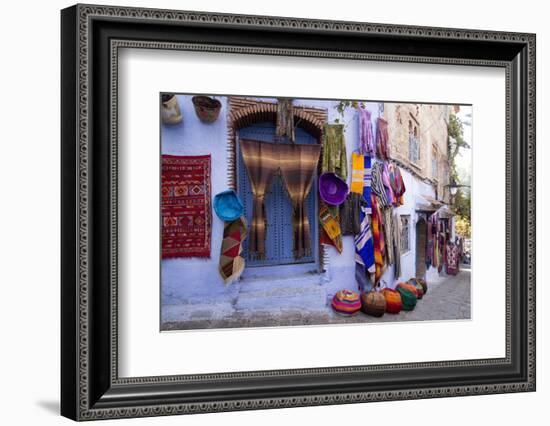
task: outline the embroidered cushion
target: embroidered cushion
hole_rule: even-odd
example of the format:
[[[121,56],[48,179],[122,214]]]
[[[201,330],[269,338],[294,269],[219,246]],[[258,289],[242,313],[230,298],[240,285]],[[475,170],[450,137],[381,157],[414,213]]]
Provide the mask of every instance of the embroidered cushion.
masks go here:
[[[415,296],[416,297],[418,298],[418,292],[416,286],[407,282],[402,282],[397,285],[396,289],[401,288],[409,289]]]
[[[395,290],[389,288],[385,288],[381,292],[385,299],[386,303],[386,312],[393,314],[398,314],[403,308],[401,296],[399,292]]]
[[[402,309],[405,311],[410,311],[414,309],[416,305],[417,301],[416,290],[413,286],[409,285],[401,285],[404,283],[401,283],[397,286],[397,290],[400,294],[402,302]]]
[[[331,303],[332,307],[336,313],[343,315],[352,315],[357,313],[361,308],[361,301],[360,297],[358,293],[351,290],[344,289],[337,292],[333,298]]]

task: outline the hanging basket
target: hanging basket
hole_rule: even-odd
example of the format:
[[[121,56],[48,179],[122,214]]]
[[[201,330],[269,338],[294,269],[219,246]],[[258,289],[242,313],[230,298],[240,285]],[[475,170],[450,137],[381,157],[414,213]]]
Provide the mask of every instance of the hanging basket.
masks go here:
[[[196,114],[200,121],[207,124],[212,123],[216,121],[219,115],[222,106],[220,101],[216,99],[206,96],[194,96],[192,99]]]
[[[174,94],[163,94],[161,98],[161,115],[163,124],[172,125],[178,124],[183,121],[183,117],[181,111],[177,98]]]

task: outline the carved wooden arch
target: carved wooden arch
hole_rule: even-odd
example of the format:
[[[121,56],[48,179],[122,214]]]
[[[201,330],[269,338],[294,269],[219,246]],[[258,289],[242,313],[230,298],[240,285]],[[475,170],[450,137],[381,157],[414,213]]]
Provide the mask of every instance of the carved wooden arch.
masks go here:
[[[237,162],[236,135],[238,130],[252,125],[257,123],[266,122],[276,123],[277,111],[277,104],[273,102],[260,101],[242,97],[229,97],[228,104],[229,113],[227,118],[228,138],[228,187],[237,190]],[[322,142],[323,125],[328,121],[328,113],[326,109],[301,106],[293,106],[294,113],[295,125],[303,129],[316,138],[320,145]],[[329,261],[327,252],[321,242],[321,238],[319,238],[318,245],[319,260],[318,269],[320,273],[325,271],[325,267]]]
[[[228,104],[229,111],[227,120],[228,134],[228,164],[229,168],[228,185],[231,188],[236,189],[236,134],[238,130],[261,122],[269,122],[276,123],[277,113],[277,104],[273,102],[260,101],[242,97],[229,97]],[[323,125],[327,122],[328,114],[326,109],[301,106],[294,106],[294,118],[296,126],[301,128],[316,138],[319,144],[322,140]]]

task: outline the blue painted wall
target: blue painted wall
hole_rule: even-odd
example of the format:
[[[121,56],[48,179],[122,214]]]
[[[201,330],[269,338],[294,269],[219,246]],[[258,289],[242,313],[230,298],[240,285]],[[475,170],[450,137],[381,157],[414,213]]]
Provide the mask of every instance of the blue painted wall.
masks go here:
[[[183,312],[190,311],[185,306],[207,304],[215,310],[220,317],[233,311],[241,293],[254,286],[246,281],[260,277],[260,284],[264,289],[271,284],[265,277],[273,280],[277,273],[283,275],[293,273],[286,268],[257,267],[247,268],[243,276],[244,280],[226,286],[218,274],[219,256],[223,231],[223,222],[213,213],[211,248],[211,259],[187,258],[163,260],[161,266],[161,289],[163,309],[162,317],[172,320]],[[204,124],[196,117],[190,96],[179,95],[178,99],[183,115],[183,123],[175,126],[161,125],[161,150],[162,154],[185,155],[195,155],[212,154],[212,196],[228,188],[227,114],[228,112],[227,97],[217,97],[223,103],[219,119],[211,124]],[[319,279],[328,298],[341,288],[356,288],[354,273],[354,243],[352,237],[343,237],[344,252],[340,254],[332,247],[325,248],[328,262],[327,273]],[[415,206],[420,193],[433,196],[433,189],[403,170],[403,174],[407,188],[405,205],[396,210],[400,214],[411,214],[411,225],[410,242],[412,250],[402,256],[402,277],[406,279],[414,275],[415,262],[414,255],[415,240],[414,229],[416,223]],[[327,109],[328,115],[328,122],[333,124],[337,118],[345,125],[345,138],[351,179],[351,153],[358,148],[359,123],[356,111],[352,109],[346,109],[343,119],[335,108],[337,101],[308,100],[297,99],[293,104]],[[379,103],[367,103],[366,107],[370,110],[374,125],[380,113]],[[389,268],[382,278],[389,285],[394,285],[393,269]],[[302,272],[313,272],[315,263],[305,263]],[[242,133],[250,135],[252,131],[258,137],[258,129],[247,129]],[[265,302],[258,302],[258,309],[265,309]],[[293,244],[290,238],[280,244]],[[261,99],[275,102],[275,99]]]

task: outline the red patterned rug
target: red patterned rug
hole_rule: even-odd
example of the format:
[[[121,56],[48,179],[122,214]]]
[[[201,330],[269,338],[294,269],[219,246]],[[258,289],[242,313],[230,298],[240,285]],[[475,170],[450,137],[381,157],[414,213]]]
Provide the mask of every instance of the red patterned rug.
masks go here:
[[[197,156],[182,156],[162,155],[162,199],[161,203],[162,225],[162,258],[187,257],[210,257],[211,225],[211,155]]]

